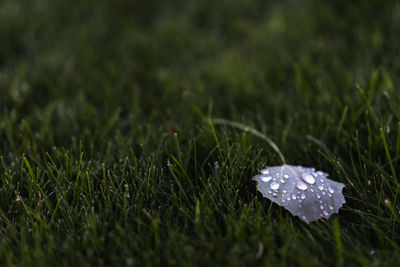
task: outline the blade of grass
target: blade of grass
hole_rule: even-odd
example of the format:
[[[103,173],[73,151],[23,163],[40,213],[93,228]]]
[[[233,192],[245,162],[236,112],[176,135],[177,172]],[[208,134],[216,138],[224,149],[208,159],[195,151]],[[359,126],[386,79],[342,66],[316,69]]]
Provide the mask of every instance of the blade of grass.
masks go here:
[[[385,151],[387,159],[389,163],[390,167],[394,180],[395,181],[398,186],[399,184],[399,182],[398,182],[396,173],[392,160],[388,146],[385,135],[383,129],[384,128],[380,128],[382,142],[384,146]]]

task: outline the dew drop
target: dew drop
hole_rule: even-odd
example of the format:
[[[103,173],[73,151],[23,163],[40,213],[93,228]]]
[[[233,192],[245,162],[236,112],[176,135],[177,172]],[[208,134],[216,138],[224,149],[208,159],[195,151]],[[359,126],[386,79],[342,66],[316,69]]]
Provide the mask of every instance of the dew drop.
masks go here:
[[[374,255],[375,254],[375,250],[371,250],[370,253],[370,255]]]
[[[285,190],[283,190],[283,193],[287,193],[287,191]]]
[[[334,193],[334,189],[329,186],[328,189],[328,190],[331,194]]]
[[[321,210],[324,209],[323,205],[320,205],[320,208]]]
[[[315,182],[315,180],[313,176],[308,173],[303,173],[305,174],[302,174],[301,178],[306,182],[309,184],[314,184]]]
[[[269,171],[267,169],[263,169],[262,171],[261,169],[261,174],[265,175],[269,174]]]
[[[324,175],[323,174],[323,172],[321,171],[317,171],[317,174],[320,176]]]
[[[280,181],[281,183],[285,183],[285,182],[282,178]]]
[[[266,176],[262,176],[261,179],[263,182],[269,182],[272,178],[272,177],[268,175]]]
[[[299,189],[304,191],[305,190],[308,188],[306,184],[303,182],[301,181],[297,183],[296,187]]]
[[[319,185],[318,189],[321,190],[323,190],[325,188],[321,185]]]
[[[325,191],[322,191],[322,195],[325,195],[326,194]]]
[[[331,205],[329,205],[329,209],[333,210],[333,206]]]
[[[306,197],[304,193],[302,193],[301,198],[301,199],[305,199]]]
[[[322,197],[317,193],[316,195],[317,199],[320,199]]]
[[[319,176],[318,175],[318,174],[314,172],[311,174],[315,177]]]
[[[279,183],[275,182],[272,182],[270,186],[271,189],[275,190],[279,189],[279,185],[280,187]]]
[[[296,198],[297,198],[295,194],[291,193],[291,196],[294,201]]]
[[[323,212],[325,216],[328,216],[329,214],[327,210],[324,210]]]
[[[290,176],[286,174],[285,173],[284,178],[288,179],[289,177]]]

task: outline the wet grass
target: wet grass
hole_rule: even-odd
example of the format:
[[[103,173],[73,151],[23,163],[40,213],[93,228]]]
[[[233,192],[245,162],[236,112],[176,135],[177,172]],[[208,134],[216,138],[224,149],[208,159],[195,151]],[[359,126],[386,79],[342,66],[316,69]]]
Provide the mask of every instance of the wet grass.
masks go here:
[[[246,266],[250,265],[315,266],[393,266],[400,261],[400,202],[399,198],[400,160],[400,5],[394,1],[337,1],[328,4],[316,0],[294,1],[147,1],[29,1],[3,0],[0,7],[0,264],[9,266],[106,265],[140,266],[155,265]],[[260,195],[251,179],[262,167],[282,164],[279,157],[263,140],[241,130],[209,124],[209,117],[227,118],[256,128],[276,142],[289,163],[315,167],[329,173],[330,178],[345,184],[344,194],[347,202],[338,215],[308,225]]]

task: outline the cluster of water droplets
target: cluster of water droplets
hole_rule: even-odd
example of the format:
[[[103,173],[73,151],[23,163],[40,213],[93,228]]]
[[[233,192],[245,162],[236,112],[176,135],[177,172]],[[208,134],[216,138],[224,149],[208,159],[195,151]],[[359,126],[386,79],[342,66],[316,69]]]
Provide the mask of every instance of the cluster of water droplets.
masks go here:
[[[294,215],[299,217],[308,223],[308,222],[322,218],[329,218],[333,213],[338,212],[339,208],[346,202],[341,192],[344,186],[343,184],[331,180],[327,178],[328,174],[318,171],[313,168],[307,168],[300,166],[283,165],[283,166],[272,167],[262,170],[260,175],[256,176],[252,179],[258,182],[258,190],[266,197],[288,210]]]

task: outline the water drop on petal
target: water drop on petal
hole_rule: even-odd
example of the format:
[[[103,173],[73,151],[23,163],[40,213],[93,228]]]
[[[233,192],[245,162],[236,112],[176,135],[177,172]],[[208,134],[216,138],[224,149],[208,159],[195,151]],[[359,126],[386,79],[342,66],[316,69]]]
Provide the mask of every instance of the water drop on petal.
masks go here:
[[[306,182],[309,184],[313,184],[315,183],[315,179],[314,178],[311,174],[307,173],[303,173],[305,174],[302,174],[301,178]]]
[[[296,187],[299,189],[304,191],[305,190],[308,188],[306,184],[303,182],[301,181],[297,183]]]
[[[279,185],[280,187],[279,183],[278,183],[274,181],[274,182],[271,183],[270,186],[271,189],[275,190],[279,189]]]
[[[262,176],[261,179],[263,182],[269,182],[272,178],[272,177],[268,175],[266,176]]]
[[[329,185],[328,190],[331,194],[334,193],[334,189],[330,186]]]
[[[267,169],[263,169],[262,171],[261,169],[261,174],[265,175],[269,174],[269,171]]]

